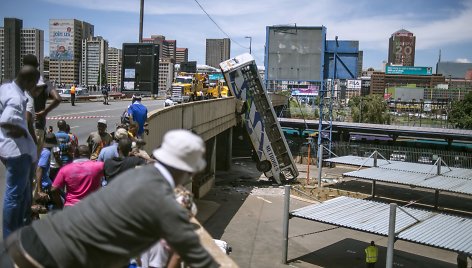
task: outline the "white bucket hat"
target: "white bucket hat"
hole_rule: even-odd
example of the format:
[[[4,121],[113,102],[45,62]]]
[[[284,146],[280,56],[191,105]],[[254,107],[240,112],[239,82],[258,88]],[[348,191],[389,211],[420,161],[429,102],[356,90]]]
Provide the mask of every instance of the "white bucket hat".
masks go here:
[[[164,164],[179,170],[182,170],[187,172],[196,173],[201,171],[206,167],[206,162],[204,158],[205,150],[205,145],[203,140],[198,136],[187,130],[180,129],[178,130],[172,130],[167,132],[164,136],[161,147],[153,151],[153,154],[156,159]]]

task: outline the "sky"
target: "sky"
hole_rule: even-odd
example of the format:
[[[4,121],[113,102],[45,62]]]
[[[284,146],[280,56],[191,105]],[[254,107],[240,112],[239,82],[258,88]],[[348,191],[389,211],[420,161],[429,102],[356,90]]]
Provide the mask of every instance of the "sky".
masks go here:
[[[189,49],[189,60],[195,60],[200,64],[205,64],[205,39],[210,38],[231,38],[231,56],[235,56],[249,51],[249,40],[248,36],[252,37],[252,52],[258,65],[264,65],[264,48],[266,40],[266,26],[278,25],[323,26],[327,27],[327,38],[333,41],[336,35],[341,40],[358,40],[360,49],[364,51],[364,69],[371,67],[379,70],[388,56],[388,40],[392,33],[403,28],[415,34],[416,38],[415,66],[436,66],[440,49],[442,53],[442,61],[472,62],[472,0],[388,0],[217,0],[145,0],[144,15],[144,37],[149,37],[153,34],[163,35],[168,39],[177,40],[177,47],[185,47]],[[124,42],[137,42],[139,31],[139,0],[0,0],[0,17],[22,18],[24,28],[37,28],[45,31],[45,47],[48,47],[49,19],[69,19],[73,18],[91,23],[95,26],[95,36],[99,35],[108,40],[110,46],[120,48]],[[219,25],[223,32],[211,21],[198,5],[196,1],[200,3],[213,20]],[[3,18],[0,23],[3,27]]]

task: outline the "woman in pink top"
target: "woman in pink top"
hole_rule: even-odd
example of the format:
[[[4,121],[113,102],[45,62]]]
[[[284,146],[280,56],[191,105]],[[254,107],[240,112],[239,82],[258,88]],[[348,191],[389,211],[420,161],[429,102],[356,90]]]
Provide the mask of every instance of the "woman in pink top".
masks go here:
[[[90,160],[90,153],[87,145],[80,145],[78,149],[79,158],[61,168],[53,182],[51,191],[55,205],[59,207],[62,207],[59,191],[65,187],[66,189],[66,193],[64,206],[72,206],[84,198],[91,193],[99,189],[101,185],[101,179],[103,176],[103,169],[104,163]]]

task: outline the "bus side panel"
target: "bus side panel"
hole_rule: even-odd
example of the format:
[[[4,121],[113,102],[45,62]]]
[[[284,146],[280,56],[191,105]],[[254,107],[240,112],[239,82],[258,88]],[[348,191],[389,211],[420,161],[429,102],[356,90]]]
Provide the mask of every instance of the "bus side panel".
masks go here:
[[[279,183],[281,183],[280,178],[280,171],[279,164],[274,154],[270,143],[265,131],[265,127],[261,115],[257,110],[254,103],[254,93],[249,90],[247,83],[242,76],[240,69],[236,69],[224,74],[230,82],[229,87],[232,92],[232,94],[242,101],[247,106],[244,113],[241,116],[242,120],[249,135],[254,148],[256,151],[260,161],[268,160],[271,164],[271,170],[265,174],[268,178],[273,177]]]

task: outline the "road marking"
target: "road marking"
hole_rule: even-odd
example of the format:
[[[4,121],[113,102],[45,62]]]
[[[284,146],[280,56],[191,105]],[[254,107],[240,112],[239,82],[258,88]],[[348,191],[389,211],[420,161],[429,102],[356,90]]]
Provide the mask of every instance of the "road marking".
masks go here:
[[[124,109],[122,106],[121,108],[109,109],[96,110],[92,111],[76,112],[65,114],[55,116],[53,117],[58,117],[65,116],[81,114],[88,113],[93,113],[107,111],[116,110],[120,110]]]
[[[120,117],[118,116],[105,116],[107,115],[101,116],[92,115],[88,116],[58,116],[48,117],[45,119],[50,120],[68,120],[81,119],[98,118],[103,118]]]
[[[261,200],[270,204],[272,203],[272,202],[262,197],[258,197],[260,196],[256,197]]]
[[[70,127],[71,129],[80,127],[78,126],[74,126]]]

